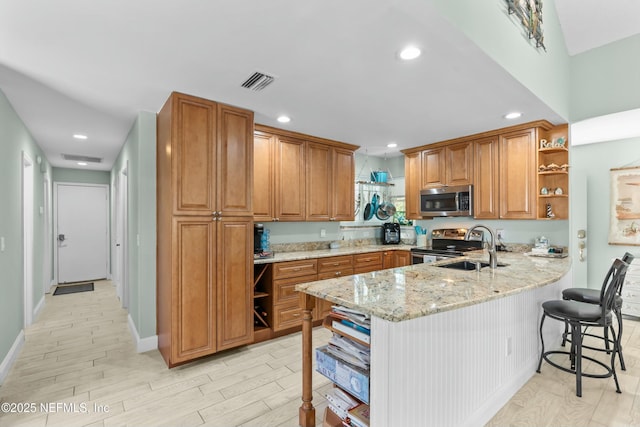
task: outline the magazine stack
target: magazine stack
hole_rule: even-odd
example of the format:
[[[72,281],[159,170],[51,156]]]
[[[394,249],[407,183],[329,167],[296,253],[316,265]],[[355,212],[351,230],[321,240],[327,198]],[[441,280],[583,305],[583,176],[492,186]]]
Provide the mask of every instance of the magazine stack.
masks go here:
[[[336,387],[325,395],[329,403],[324,419],[323,425],[327,427],[353,426],[360,427],[369,427],[369,379],[370,357],[370,329],[371,321],[370,316],[352,309],[340,306],[333,306],[331,312],[324,320],[324,326],[334,332],[327,345],[316,348],[316,370],[334,382]]]

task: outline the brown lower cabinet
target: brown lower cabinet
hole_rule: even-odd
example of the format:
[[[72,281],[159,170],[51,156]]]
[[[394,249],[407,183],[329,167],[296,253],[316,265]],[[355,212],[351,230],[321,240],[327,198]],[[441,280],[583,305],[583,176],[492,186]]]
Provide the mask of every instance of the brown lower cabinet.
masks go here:
[[[408,265],[411,260],[409,250],[389,250],[382,252],[377,252],[292,261],[278,262],[270,264],[256,264],[254,268],[254,303],[256,309],[254,313],[255,343],[290,333],[300,328],[302,324],[302,308],[300,304],[299,294],[294,290],[297,284],[346,276]],[[319,325],[330,312],[333,302],[317,298],[313,314],[314,325]]]

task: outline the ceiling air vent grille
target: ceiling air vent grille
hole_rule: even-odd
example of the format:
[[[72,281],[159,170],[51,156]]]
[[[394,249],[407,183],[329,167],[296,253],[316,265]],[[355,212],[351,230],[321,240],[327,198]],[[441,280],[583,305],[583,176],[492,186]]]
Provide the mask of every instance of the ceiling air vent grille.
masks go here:
[[[262,90],[274,81],[276,77],[259,72],[255,72],[247,79],[243,82],[241,86],[254,91],[258,91]]]
[[[94,163],[100,163],[102,162],[102,158],[93,157],[80,155],[64,154],[62,154],[63,159],[72,161],[76,161]]]

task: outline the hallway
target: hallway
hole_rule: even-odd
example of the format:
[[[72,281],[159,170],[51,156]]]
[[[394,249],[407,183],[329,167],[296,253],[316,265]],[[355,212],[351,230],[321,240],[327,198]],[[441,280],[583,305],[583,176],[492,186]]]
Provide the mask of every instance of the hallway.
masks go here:
[[[0,391],[0,402],[36,403],[36,412],[20,414],[0,413],[0,426],[83,426],[98,427],[121,426],[246,426],[259,427],[296,426],[301,389],[300,333],[227,352],[169,370],[156,350],[141,354],[136,353],[127,322],[126,311],[120,308],[111,281],[96,282],[95,291],[59,296],[46,295],[46,305],[36,322],[27,329],[24,348]],[[611,380],[584,379],[582,399],[575,397],[574,377],[546,365],[528,381],[491,421],[490,426],[540,425],[561,426],[640,426],[640,327],[638,322],[625,319],[624,348],[627,372],[618,371],[623,394],[616,394]],[[321,393],[332,385],[322,376],[314,373],[314,403],[317,407],[317,425],[320,425],[326,402]],[[326,342],[330,333],[321,327],[314,330],[314,348]],[[47,403],[48,413],[41,411],[40,403]]]

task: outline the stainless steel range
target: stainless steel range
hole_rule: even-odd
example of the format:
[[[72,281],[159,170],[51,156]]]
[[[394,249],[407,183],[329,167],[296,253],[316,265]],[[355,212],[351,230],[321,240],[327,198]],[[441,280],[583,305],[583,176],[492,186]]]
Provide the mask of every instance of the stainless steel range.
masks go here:
[[[484,232],[479,230],[473,230],[465,240],[468,229],[464,228],[448,228],[444,229],[434,229],[431,234],[432,240],[432,248],[423,248],[419,247],[411,249],[412,260],[412,264],[427,263],[449,258],[453,258],[463,256],[465,252],[482,249],[483,246]]]

